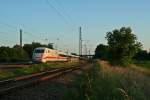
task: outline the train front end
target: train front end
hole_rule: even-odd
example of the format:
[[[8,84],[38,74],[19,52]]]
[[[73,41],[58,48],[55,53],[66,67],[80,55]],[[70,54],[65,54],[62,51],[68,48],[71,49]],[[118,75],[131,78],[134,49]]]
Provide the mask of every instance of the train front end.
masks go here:
[[[45,48],[36,48],[35,50],[34,48],[32,59],[33,62],[41,62],[41,63],[46,61],[43,59],[43,58],[45,50]]]

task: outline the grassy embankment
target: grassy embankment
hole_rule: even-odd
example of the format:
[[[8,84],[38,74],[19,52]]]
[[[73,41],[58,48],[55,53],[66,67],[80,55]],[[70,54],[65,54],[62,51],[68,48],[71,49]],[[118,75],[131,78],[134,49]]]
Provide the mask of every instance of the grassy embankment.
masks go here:
[[[88,73],[85,73],[83,74],[74,81],[75,89],[74,87],[71,91],[67,92],[63,99],[66,100],[150,100],[150,70],[148,69],[141,68],[134,65],[132,65],[128,67],[124,67],[112,66],[107,63],[108,62],[102,61],[100,61],[98,62],[92,66]]]
[[[17,76],[25,75],[33,73],[40,72],[46,70],[48,70],[52,68],[67,67],[69,67],[73,65],[77,65],[80,63],[76,62],[55,62],[53,63],[37,64],[29,65],[29,67],[15,69],[10,71],[9,69],[9,71],[1,72],[0,73],[0,80],[1,80]]]
[[[134,61],[134,64],[138,65],[137,66],[150,69],[150,61],[148,61],[144,60],[146,61]]]

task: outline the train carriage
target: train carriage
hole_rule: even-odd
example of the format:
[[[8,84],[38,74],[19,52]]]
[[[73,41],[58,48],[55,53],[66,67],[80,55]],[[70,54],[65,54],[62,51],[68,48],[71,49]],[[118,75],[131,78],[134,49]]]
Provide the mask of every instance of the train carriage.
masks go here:
[[[66,53],[58,51],[59,50],[55,50],[44,47],[37,47],[39,48],[35,48],[33,52],[33,57],[32,58],[33,62],[41,62],[45,63],[45,62],[60,61],[76,61],[80,58],[78,56],[70,55]]]

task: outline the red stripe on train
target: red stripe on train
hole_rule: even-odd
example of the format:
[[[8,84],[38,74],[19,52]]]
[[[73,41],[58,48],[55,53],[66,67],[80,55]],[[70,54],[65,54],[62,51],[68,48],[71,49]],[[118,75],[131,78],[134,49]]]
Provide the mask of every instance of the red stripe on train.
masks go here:
[[[47,58],[52,59],[52,58],[55,59],[53,58],[60,59],[67,59],[67,57],[56,57],[52,56],[48,56],[41,59],[49,59]],[[35,57],[40,59],[42,57]]]

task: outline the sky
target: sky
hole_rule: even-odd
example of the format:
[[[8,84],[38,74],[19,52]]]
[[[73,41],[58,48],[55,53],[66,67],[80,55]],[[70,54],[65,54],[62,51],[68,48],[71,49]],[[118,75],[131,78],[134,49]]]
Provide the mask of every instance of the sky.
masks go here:
[[[150,27],[149,29],[150,23],[150,0],[0,0],[0,46],[4,45],[11,46],[16,45],[14,44],[19,44],[19,29],[23,29],[23,44],[34,42],[49,43],[54,43],[55,47],[60,50],[65,51],[69,50],[70,52],[74,52],[78,53],[79,29],[80,25],[82,27],[83,53],[84,51],[84,45],[87,44],[87,49],[93,52],[97,45],[101,43],[108,44],[105,38],[106,32],[123,27],[131,27],[135,35],[137,35],[139,41],[143,44],[143,48],[148,50],[150,47]]]

